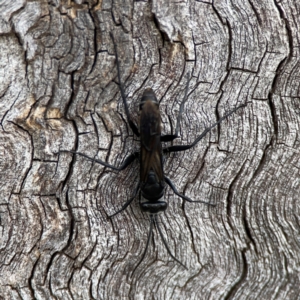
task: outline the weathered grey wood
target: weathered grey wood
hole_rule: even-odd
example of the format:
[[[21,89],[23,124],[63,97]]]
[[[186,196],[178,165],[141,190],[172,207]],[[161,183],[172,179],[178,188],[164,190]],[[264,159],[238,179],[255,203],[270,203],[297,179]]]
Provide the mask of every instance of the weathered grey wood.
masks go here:
[[[299,81],[299,6],[297,0],[277,1],[139,1],[25,1],[2,1],[0,5],[0,232],[0,299],[298,299],[300,294],[299,265],[300,256],[299,223],[300,174],[299,135],[300,108]],[[174,126],[189,72],[193,73],[181,128],[181,136],[174,144],[189,144],[210,124],[239,104],[251,102],[215,129],[192,150],[166,156],[165,172],[174,182],[178,190],[196,200],[210,201],[218,205],[214,208],[199,204],[184,203],[169,188],[164,196],[170,207],[160,218],[162,230],[174,255],[187,266],[186,270],[170,258],[156,230],[144,261],[132,274],[144,250],[149,228],[149,218],[139,210],[138,199],[124,212],[111,221],[106,217],[121,207],[130,196],[138,181],[138,162],[118,174],[83,158],[66,153],[56,154],[61,150],[76,150],[118,166],[132,152],[138,150],[139,144],[127,124],[118,86],[113,44],[109,36],[110,30],[114,33],[121,62],[122,78],[134,120],[138,120],[139,98],[145,87],[153,87],[160,102],[164,132],[169,134]]]

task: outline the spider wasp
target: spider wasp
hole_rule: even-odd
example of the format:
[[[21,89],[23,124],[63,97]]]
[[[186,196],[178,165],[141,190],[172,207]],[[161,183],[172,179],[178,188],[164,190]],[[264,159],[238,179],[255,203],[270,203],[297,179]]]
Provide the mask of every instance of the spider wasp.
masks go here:
[[[83,153],[74,151],[59,151],[62,152],[70,152],[84,157],[94,162],[114,170],[119,171],[123,170],[138,158],[140,162],[140,180],[131,198],[126,201],[121,208],[113,214],[108,217],[111,218],[125,210],[136,197],[140,191],[140,209],[150,215],[150,226],[146,246],[142,256],[133,273],[142,262],[146,254],[152,234],[154,225],[158,230],[159,234],[168,253],[173,259],[185,268],[187,267],[175,257],[169,248],[160,228],[157,218],[158,213],[165,211],[169,205],[163,198],[167,184],[176,195],[189,202],[203,203],[208,205],[215,206],[215,204],[203,201],[195,201],[184,195],[179,193],[172,181],[164,174],[163,165],[163,154],[187,150],[193,147],[213,128],[241,108],[246,106],[247,102],[237,107],[226,114],[213,124],[205,129],[190,145],[178,145],[163,147],[161,142],[170,142],[177,138],[185,102],[186,102],[191,76],[189,76],[185,91],[184,97],[181,103],[177,118],[175,132],[174,134],[162,135],[161,128],[161,117],[159,109],[159,103],[153,90],[150,88],[145,89],[140,101],[139,107],[140,111],[139,124],[139,129],[131,118],[129,111],[123,86],[121,80],[119,59],[115,40],[113,34],[109,33],[113,42],[117,69],[118,83],[125,110],[127,121],[134,134],[140,138],[140,151],[133,153],[126,158],[121,166],[117,167],[109,164],[101,160],[89,157]]]

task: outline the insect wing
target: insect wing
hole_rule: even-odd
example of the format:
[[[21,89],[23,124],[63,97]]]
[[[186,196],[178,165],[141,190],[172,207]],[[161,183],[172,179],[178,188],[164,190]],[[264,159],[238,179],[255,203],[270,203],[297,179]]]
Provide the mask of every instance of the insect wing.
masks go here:
[[[140,117],[141,148],[140,157],[141,161],[140,164],[141,172],[140,176],[141,182],[147,182],[149,173],[153,171],[157,178],[157,182],[163,182],[164,180],[163,170],[162,163],[162,150],[160,138],[161,134],[161,119],[159,110],[157,104],[149,100],[145,102],[142,109]]]

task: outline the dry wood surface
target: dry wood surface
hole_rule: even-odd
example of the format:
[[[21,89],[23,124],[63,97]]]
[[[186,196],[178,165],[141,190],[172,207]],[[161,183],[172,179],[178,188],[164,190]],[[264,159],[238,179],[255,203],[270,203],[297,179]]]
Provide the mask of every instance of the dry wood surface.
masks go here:
[[[0,299],[196,299],[300,299],[300,220],[299,216],[300,186],[299,124],[300,120],[300,70],[299,51],[300,5],[298,0],[186,0],[180,1],[154,0],[148,1],[112,0],[0,0]],[[172,179],[178,190],[193,199],[213,202],[216,206],[185,202],[167,188],[164,198],[169,204],[168,210],[159,216],[160,226],[171,251],[188,269],[185,269],[170,257],[156,229],[143,262],[135,269],[144,252],[149,230],[149,216],[140,210],[138,198],[123,212],[111,219],[106,217],[122,207],[139,182],[139,161],[135,162],[124,171],[117,172],[77,155],[59,151],[68,150],[78,151],[117,166],[131,153],[139,150],[139,139],[134,136],[127,122],[118,84],[115,54],[110,32],[114,34],[120,59],[121,75],[133,120],[138,123],[139,100],[145,88],[152,87],[160,103],[164,134],[174,132],[179,107],[184,95],[188,74],[192,74],[179,137],[172,145],[190,144],[208,126],[239,105],[248,102],[247,106],[239,110],[215,128],[191,150],[169,154],[164,157],[165,174]]]

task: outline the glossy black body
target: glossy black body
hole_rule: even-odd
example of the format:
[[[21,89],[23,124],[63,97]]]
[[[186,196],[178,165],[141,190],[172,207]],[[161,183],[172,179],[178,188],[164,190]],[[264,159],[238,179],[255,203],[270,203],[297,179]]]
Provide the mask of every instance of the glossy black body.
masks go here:
[[[166,209],[168,204],[164,201],[159,201],[159,199],[163,197],[165,188],[165,182],[163,168],[161,136],[161,119],[158,102],[152,89],[146,89],[141,100],[140,111],[140,143],[141,141],[140,150],[140,188],[142,197],[148,201],[144,202],[140,202],[140,206],[143,211],[151,213],[157,213]]]

